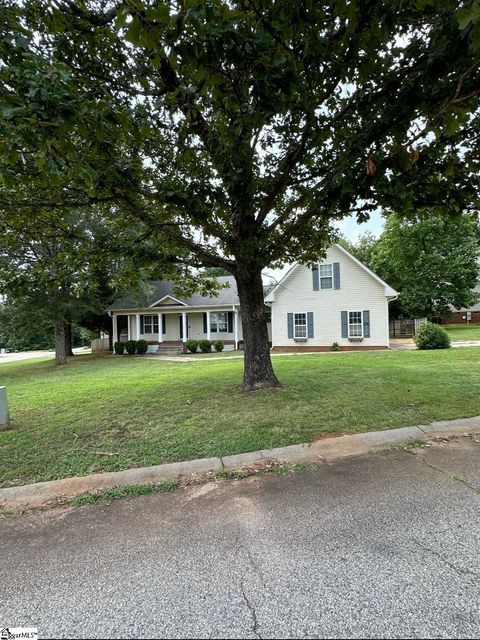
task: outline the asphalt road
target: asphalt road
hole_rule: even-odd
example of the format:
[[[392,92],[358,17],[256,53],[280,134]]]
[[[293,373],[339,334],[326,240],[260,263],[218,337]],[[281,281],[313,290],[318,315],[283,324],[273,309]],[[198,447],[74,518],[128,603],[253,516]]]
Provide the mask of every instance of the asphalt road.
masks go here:
[[[0,520],[0,626],[37,626],[41,637],[72,638],[170,638],[225,637],[444,638],[479,637],[480,625],[480,444],[466,438],[427,449],[416,455],[392,450],[298,471],[288,475],[211,483],[178,491],[76,509],[64,508]]]

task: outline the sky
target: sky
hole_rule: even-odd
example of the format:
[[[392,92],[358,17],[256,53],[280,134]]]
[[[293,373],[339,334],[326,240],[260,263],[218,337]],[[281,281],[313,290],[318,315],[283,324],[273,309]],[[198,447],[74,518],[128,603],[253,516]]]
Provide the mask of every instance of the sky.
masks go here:
[[[340,232],[349,240],[355,243],[360,235],[369,231],[378,237],[381,234],[383,226],[383,219],[379,210],[372,213],[368,222],[362,224],[358,224],[354,215],[345,218],[336,225]],[[263,273],[263,278],[264,284],[269,284],[273,281],[278,282],[290,268],[293,264],[286,264],[282,269],[265,269]]]
[[[369,231],[378,237],[381,233],[383,228],[383,219],[379,210],[377,210],[372,213],[368,222],[362,224],[358,224],[354,215],[350,216],[341,221],[337,226],[341,233],[349,240],[355,243],[358,239],[359,235]]]

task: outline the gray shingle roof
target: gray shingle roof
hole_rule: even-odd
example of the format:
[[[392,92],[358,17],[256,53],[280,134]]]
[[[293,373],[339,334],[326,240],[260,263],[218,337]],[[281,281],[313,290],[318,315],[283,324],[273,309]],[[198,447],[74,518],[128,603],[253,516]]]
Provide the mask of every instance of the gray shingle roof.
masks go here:
[[[233,276],[221,276],[216,279],[222,284],[228,284],[228,288],[221,288],[216,297],[207,297],[197,293],[190,297],[184,297],[176,295],[173,291],[173,283],[168,281],[150,281],[148,291],[137,295],[129,295],[114,302],[109,308],[110,310],[148,308],[159,300],[168,295],[173,297],[190,306],[232,305],[239,304],[239,300],[235,280]]]

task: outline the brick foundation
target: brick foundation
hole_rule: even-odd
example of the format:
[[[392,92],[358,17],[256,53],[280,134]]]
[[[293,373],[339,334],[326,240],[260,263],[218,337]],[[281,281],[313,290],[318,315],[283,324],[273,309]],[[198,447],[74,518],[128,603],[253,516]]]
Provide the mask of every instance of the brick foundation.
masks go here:
[[[279,352],[279,351],[284,352],[328,352],[332,351],[331,346],[276,346],[272,348],[272,351]],[[348,346],[340,346],[340,351],[355,351],[378,350],[385,350],[390,347],[384,346],[370,346],[350,345]]]

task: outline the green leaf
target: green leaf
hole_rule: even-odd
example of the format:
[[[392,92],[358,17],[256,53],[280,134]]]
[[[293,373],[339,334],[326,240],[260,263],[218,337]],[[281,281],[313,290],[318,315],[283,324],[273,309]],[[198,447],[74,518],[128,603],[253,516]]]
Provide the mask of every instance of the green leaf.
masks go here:
[[[475,0],[470,7],[462,8],[457,11],[457,18],[459,25],[462,30],[466,28],[470,23],[477,23],[480,19],[480,2],[477,0]]]

